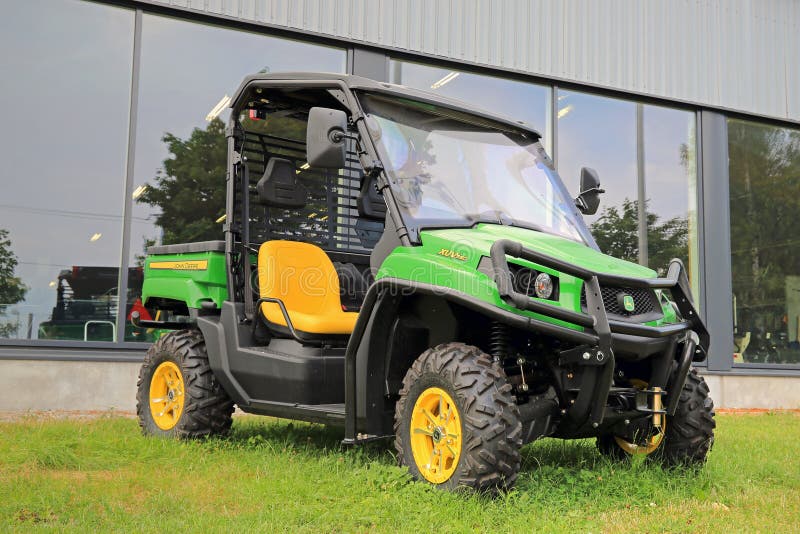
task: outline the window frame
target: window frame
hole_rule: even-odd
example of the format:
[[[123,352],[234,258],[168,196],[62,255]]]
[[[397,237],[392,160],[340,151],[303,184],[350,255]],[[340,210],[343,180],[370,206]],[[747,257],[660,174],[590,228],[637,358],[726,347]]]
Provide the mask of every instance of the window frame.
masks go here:
[[[728,199],[727,134],[726,119],[733,118],[781,127],[798,128],[798,122],[728,110],[690,102],[675,101],[642,93],[632,93],[588,83],[573,82],[503,68],[447,59],[432,58],[424,53],[353,42],[342,37],[330,37],[292,28],[283,28],[270,24],[244,21],[231,16],[193,11],[185,8],[122,0],[111,5],[135,10],[134,64],[131,95],[127,165],[132,165],[138,100],[138,81],[141,40],[141,18],[143,13],[169,16],[191,22],[208,24],[336,47],[346,51],[346,72],[384,80],[388,79],[390,60],[409,61],[436,67],[470,72],[541,85],[550,88],[546,134],[547,151],[556,162],[558,157],[557,92],[560,88],[685,110],[695,114],[696,146],[699,301],[716,342],[706,362],[708,373],[722,375],[800,376],[800,364],[765,364],[751,363],[733,364],[731,352],[733,327],[730,292],[725,293],[724,286],[731,287],[730,265],[712,265],[706,259],[726,253],[729,260],[731,247],[729,221],[730,205],[714,210],[714,200],[721,194]],[[60,359],[64,359],[110,361],[136,361],[133,356],[150,344],[135,342],[93,342],[58,340],[26,340],[0,339],[0,359]],[[130,256],[130,200],[133,186],[132,173],[126,173],[122,242],[119,293],[127,292],[127,277],[123,275]],[[117,327],[124,326],[124,310],[118,312]],[[724,136],[723,148],[718,142]]]

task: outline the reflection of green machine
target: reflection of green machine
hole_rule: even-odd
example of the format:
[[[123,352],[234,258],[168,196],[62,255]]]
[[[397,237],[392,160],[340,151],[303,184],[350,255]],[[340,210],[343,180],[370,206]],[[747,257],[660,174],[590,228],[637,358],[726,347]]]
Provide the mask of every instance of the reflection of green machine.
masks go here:
[[[119,299],[117,291],[119,269],[111,267],[75,266],[59,273],[56,290],[57,292],[56,303],[50,320],[39,324],[38,339],[50,339],[96,341],[117,341],[116,319]],[[128,307],[133,308],[142,286],[143,271],[140,266],[128,270],[128,286],[131,297]],[[125,339],[130,340],[152,341],[154,337],[143,329],[133,326],[129,321],[126,325]]]
[[[142,300],[165,317],[161,321],[133,320],[142,326],[175,329],[152,345],[140,373],[137,396],[140,425],[147,434],[194,438],[228,431],[234,403],[245,412],[342,425],[346,444],[393,436],[399,459],[416,478],[444,487],[466,486],[480,490],[512,485],[520,467],[520,446],[541,437],[597,438],[600,451],[609,455],[649,454],[669,464],[703,462],[713,440],[713,405],[704,381],[689,367],[705,357],[710,338],[693,305],[683,264],[673,260],[664,279],[649,269],[601,254],[579,213],[595,213],[601,192],[595,171],[583,169],[580,197],[571,199],[539,141],[539,134],[525,125],[423,92],[355,77],[326,74],[267,74],[247,77],[234,98],[228,132],[228,161],[225,241],[169,245],[149,249]]]

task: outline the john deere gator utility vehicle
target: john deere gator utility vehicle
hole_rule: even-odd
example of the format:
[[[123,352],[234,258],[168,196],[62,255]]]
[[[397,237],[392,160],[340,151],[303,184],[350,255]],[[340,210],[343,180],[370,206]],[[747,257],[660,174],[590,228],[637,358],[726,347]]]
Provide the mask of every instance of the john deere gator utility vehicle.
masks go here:
[[[597,210],[601,188],[595,171],[582,169],[580,195],[572,200],[531,126],[425,92],[344,74],[258,74],[245,79],[233,97],[229,125],[225,241],[153,246],[146,260],[142,299],[147,307],[161,311],[162,321],[135,320],[142,327],[175,329],[150,347],[138,381],[138,416],[145,434],[188,437],[226,433],[234,405],[246,412],[343,426],[343,442],[351,444],[392,436],[400,463],[415,477],[441,487],[489,490],[513,485],[520,468],[520,446],[541,437],[596,438],[601,453],[614,457],[645,453],[667,464],[703,463],[713,439],[714,411],[707,386],[690,365],[705,358],[710,338],[692,302],[686,272],[680,260],[673,261],[660,279],[653,270],[601,254],[582,217]]]

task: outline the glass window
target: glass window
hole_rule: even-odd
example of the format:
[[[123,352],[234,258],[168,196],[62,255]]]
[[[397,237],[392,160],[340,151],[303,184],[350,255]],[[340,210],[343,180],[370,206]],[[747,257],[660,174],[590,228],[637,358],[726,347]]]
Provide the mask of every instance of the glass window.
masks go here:
[[[557,164],[560,174],[574,195],[578,193],[581,168],[585,166],[597,170],[605,192],[597,214],[585,217],[599,246],[605,253],[634,262],[640,262],[639,252],[642,245],[647,245],[646,264],[663,275],[671,259],[677,257],[682,259],[687,267],[695,295],[697,295],[697,240],[695,116],[692,112],[568,91],[558,91],[558,135]],[[640,174],[643,187],[647,218],[646,243],[640,243],[639,230]],[[639,168],[639,150],[644,168]]]
[[[694,274],[698,272],[699,261],[697,212],[696,116],[694,112],[644,104],[642,108],[643,119],[642,124],[645,188],[647,207],[648,265],[663,274],[671,259],[680,258],[688,269],[690,281],[694,295],[699,295],[699,277]]]
[[[0,338],[108,341],[115,340],[123,206],[133,49],[134,11],[87,2],[73,1],[32,0],[4,6],[0,24],[0,100],[6,103],[0,136],[3,192],[0,198]]]
[[[637,198],[636,135],[636,116],[635,103],[570,91],[559,90],[557,100],[557,133],[558,137],[556,163],[559,173],[574,197],[579,193],[580,170],[583,166],[592,168],[598,172],[602,186],[606,192],[601,197],[600,207],[596,215],[583,217],[592,226],[604,216],[620,219],[624,226],[617,225],[617,232],[624,232],[623,236],[609,236],[607,241],[603,232],[595,236],[602,250],[621,258],[637,262],[637,220],[635,202]],[[614,248],[610,250],[610,243],[614,243]]]
[[[585,227],[575,216],[573,202],[565,193],[549,159],[544,156],[541,144],[529,135],[490,122],[480,125],[475,118],[444,108],[432,110],[430,105],[366,94],[361,98],[367,112],[376,122],[381,131],[379,143],[399,206],[404,213],[417,227],[444,226],[471,226],[477,222],[505,224],[531,228],[584,243]]]
[[[245,75],[257,73],[304,70],[311,71],[344,72],[346,68],[346,51],[339,49],[147,14],[143,16],[141,61],[134,180],[130,267],[140,266],[149,244],[166,244],[221,239],[225,200],[226,144],[224,129],[228,114],[226,98],[232,96]],[[131,294],[131,300],[138,298],[139,294]]]
[[[391,82],[419,89],[430,91],[473,104],[477,107],[495,113],[502,114],[514,119],[527,122],[543,135],[542,142],[546,146],[550,136],[548,114],[550,95],[550,87],[496,77],[430,66],[416,63],[392,60],[390,64]]]
[[[773,364],[800,363],[800,241],[797,230],[800,225],[800,131],[739,120],[728,120],[729,152],[731,252],[734,311],[734,361],[738,363]]]

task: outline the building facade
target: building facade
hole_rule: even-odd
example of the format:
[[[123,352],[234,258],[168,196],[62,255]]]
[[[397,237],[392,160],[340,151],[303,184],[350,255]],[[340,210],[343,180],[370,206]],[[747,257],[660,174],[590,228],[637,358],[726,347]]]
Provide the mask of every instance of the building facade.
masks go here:
[[[692,290],[712,334],[712,353],[702,366],[719,405],[732,407],[800,408],[800,160],[800,3],[789,0],[613,1],[508,0],[189,0],[157,1],[19,0],[5,3],[0,21],[1,71],[0,98],[7,104],[0,153],[4,163],[0,206],[0,410],[130,408],[133,403],[135,373],[153,333],[131,326],[130,312],[140,308],[141,260],[147,245],[221,236],[224,207],[224,132],[218,107],[247,73],[289,71],[347,72],[444,94],[536,125],[567,187],[575,194],[581,166],[596,168],[606,191],[598,214],[586,219],[603,251],[659,269],[678,256],[689,266]],[[197,192],[168,207],[163,200],[173,178],[182,175],[196,178]]]

